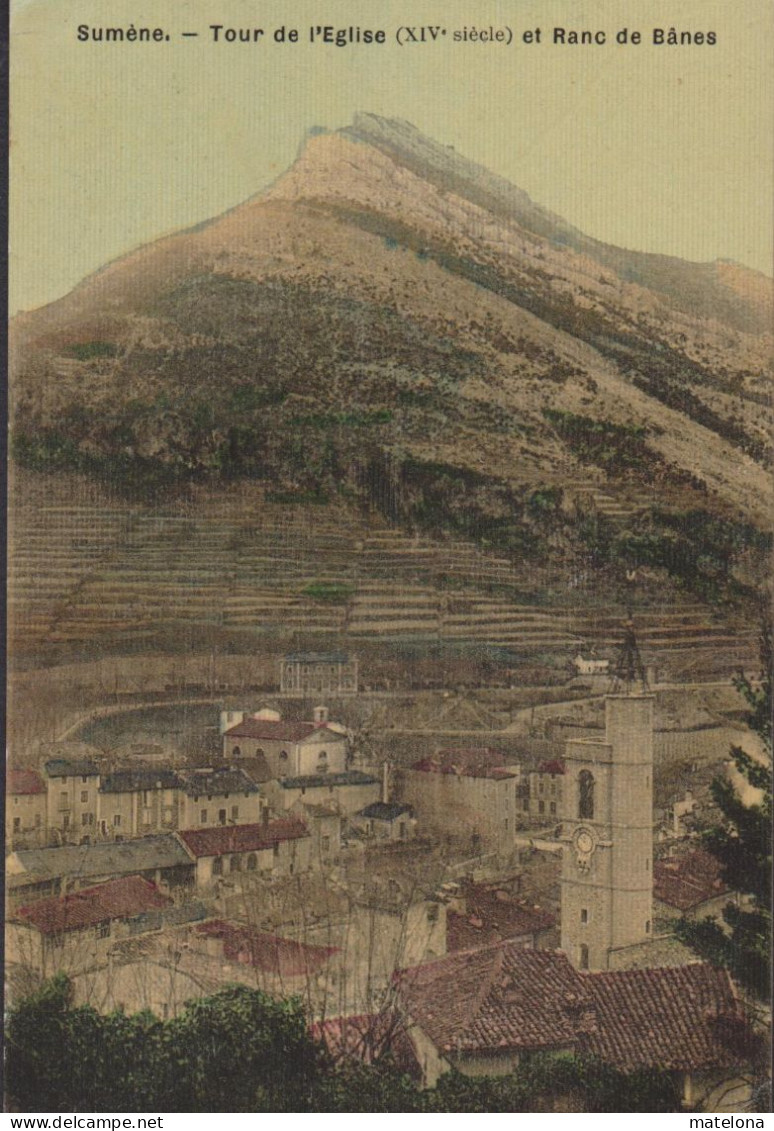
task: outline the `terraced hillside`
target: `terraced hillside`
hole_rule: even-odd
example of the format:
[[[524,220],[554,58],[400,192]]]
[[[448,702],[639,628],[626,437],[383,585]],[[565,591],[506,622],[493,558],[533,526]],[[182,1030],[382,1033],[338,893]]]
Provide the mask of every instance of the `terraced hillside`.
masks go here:
[[[280,651],[285,644],[357,646],[359,641],[388,646],[407,642],[501,649],[504,661],[539,655],[561,662],[586,646],[608,651],[618,641],[623,608],[598,578],[570,589],[575,563],[559,559],[530,573],[509,558],[459,538],[442,540],[406,533],[373,514],[366,516],[346,505],[293,505],[268,501],[266,490],[254,484],[219,492],[206,492],[153,507],[86,493],[83,480],[31,476],[19,488],[26,501],[17,507],[10,562],[10,620],[12,655],[114,653],[145,647],[164,638],[218,643],[238,651],[265,648]],[[713,664],[721,653],[729,667],[754,655],[752,632],[714,615],[710,608],[646,573],[638,594],[637,623],[644,654],[678,670]]]

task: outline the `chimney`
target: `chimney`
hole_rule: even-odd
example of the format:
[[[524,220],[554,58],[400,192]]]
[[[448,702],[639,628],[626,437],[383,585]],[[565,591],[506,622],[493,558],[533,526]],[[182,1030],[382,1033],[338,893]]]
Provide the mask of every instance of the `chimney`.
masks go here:
[[[328,708],[325,706],[318,706],[314,708],[313,715],[313,720],[316,726],[323,726],[327,724],[329,715]]]

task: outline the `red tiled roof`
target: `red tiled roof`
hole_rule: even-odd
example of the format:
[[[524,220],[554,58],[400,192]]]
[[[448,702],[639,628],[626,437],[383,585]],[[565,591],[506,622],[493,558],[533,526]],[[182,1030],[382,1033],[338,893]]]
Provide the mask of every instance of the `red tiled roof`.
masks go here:
[[[310,722],[298,722],[263,720],[249,718],[225,731],[225,737],[260,739],[268,741],[284,741],[294,743],[301,742],[315,732],[323,729],[328,732],[327,736],[330,741],[343,740],[345,736],[331,729],[325,724],[318,724]]]
[[[372,1064],[389,1051],[397,1069],[417,1079],[421,1079],[421,1068],[413,1045],[407,1033],[402,1020],[396,1011],[388,1009],[378,1014],[363,1014],[331,1018],[313,1023],[310,1027],[310,1034],[316,1041],[322,1041],[335,1061],[354,1059],[366,1064]]]
[[[498,941],[533,935],[538,932],[550,929],[555,926],[556,920],[552,912],[529,904],[492,885],[470,884],[464,889],[466,913],[449,912],[447,916],[447,950],[451,952],[480,946]]]
[[[687,911],[714,897],[721,895],[729,891],[721,876],[722,864],[713,856],[702,848],[677,856],[664,858],[654,863],[654,894],[655,898],[681,911]]]
[[[282,841],[298,839],[309,835],[306,825],[296,818],[284,818],[269,822],[268,824],[260,823],[204,829],[182,830],[177,835],[184,845],[195,858],[256,851],[270,848]]]
[[[30,769],[10,769],[8,776],[8,793],[12,795],[34,795],[46,793],[46,786],[41,776],[37,771]]]
[[[565,775],[565,765],[563,761],[556,759],[554,760],[544,761],[539,764],[537,772],[552,775]]]
[[[213,920],[196,927],[197,934],[222,939],[224,946],[224,957],[242,964],[249,965],[265,973],[288,977],[315,973],[325,965],[333,954],[338,953],[338,948],[306,945],[296,941],[257,931],[221,920]]]
[[[469,1053],[489,1056],[513,1050],[570,1048],[590,1052],[623,1071],[649,1067],[675,1071],[697,1071],[741,1065],[751,1057],[756,1038],[739,1005],[728,973],[703,963],[675,967],[593,973],[577,973],[562,952],[521,948],[514,942],[503,942],[450,955],[443,959],[396,973],[393,980],[404,1011],[427,1035],[441,1053]]]
[[[737,1065],[747,1058],[753,1036],[738,1004],[728,972],[703,963],[683,966],[582,974],[583,982],[594,999],[598,1025],[585,1039],[587,1049],[621,1070],[628,1071],[643,1067],[655,1067],[675,1071],[693,1071]]]
[[[410,768],[415,771],[481,778],[488,778],[500,780],[517,776],[504,768],[503,763],[506,756],[503,751],[489,748],[456,749],[450,748],[442,750],[415,763]]]
[[[424,965],[396,972],[393,979],[406,1011],[441,1051],[495,1053],[523,1049],[551,1049],[575,1046],[578,1034],[590,1024],[591,995],[563,952],[522,948],[514,942],[501,942],[474,950],[459,952]]]
[[[167,907],[171,902],[170,898],[160,893],[155,884],[138,876],[129,876],[110,881],[61,897],[45,899],[23,907],[17,911],[17,917],[29,923],[46,935],[89,928],[109,920],[134,917],[142,913]]]

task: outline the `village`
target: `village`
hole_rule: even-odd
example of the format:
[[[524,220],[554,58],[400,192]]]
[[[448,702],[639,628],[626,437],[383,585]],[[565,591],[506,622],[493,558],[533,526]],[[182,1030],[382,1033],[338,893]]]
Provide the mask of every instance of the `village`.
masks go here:
[[[235,982],[304,1001],[315,1031],[336,1054],[372,1057],[387,1048],[423,1086],[431,1086],[452,1066],[471,1076],[510,1072],[526,1051],[586,1051],[622,1070],[665,1066],[676,1075],[686,1106],[733,1111],[749,1088],[741,1052],[748,1021],[729,975],[703,963],[675,937],[673,924],[682,916],[699,920],[742,898],[723,884],[719,865],[696,835],[711,811],[708,768],[696,764],[688,790],[654,762],[655,705],[632,633],[616,661],[578,655],[574,669],[591,688],[583,727],[530,729],[507,745],[458,739],[443,745],[415,736],[408,760],[333,717],[327,702],[357,702],[361,678],[357,659],[344,653],[290,653],[279,662],[276,701],[218,711],[216,756],[207,765],[140,744],[116,760],[78,740],[42,744],[40,766],[11,768],[7,798],[7,969],[12,1000],[59,971],[70,976],[76,1000],[105,1012],[150,1010],[162,1019],[175,1016],[188,1001]]]

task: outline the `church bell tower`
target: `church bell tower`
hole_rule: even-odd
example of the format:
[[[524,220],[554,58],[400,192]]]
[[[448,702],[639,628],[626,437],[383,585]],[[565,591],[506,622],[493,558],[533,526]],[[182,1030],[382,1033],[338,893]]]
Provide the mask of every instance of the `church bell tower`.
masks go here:
[[[627,689],[605,698],[605,739],[572,739],[566,745],[563,808],[563,850],[561,889],[561,947],[578,969],[603,970],[610,968],[612,952],[652,938],[653,839],[652,832],[653,756],[653,695],[647,692],[631,619],[627,622],[616,684]],[[640,675],[640,690],[634,690],[633,678]]]

